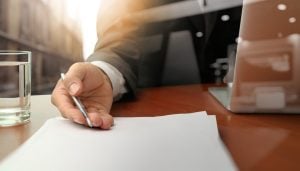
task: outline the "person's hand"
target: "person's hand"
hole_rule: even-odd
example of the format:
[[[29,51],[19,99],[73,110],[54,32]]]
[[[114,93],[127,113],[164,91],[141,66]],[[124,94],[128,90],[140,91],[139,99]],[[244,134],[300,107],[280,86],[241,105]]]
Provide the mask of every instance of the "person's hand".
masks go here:
[[[106,75],[97,67],[89,63],[75,63],[70,67],[68,71],[65,75],[65,79],[63,81],[60,79],[57,84],[52,93],[51,101],[58,109],[61,112],[62,116],[80,124],[87,125],[84,117],[74,103],[70,95],[78,97],[86,108],[89,117],[92,123],[93,127],[98,127],[104,129],[108,129],[112,126],[113,122],[113,117],[109,113],[112,105],[113,99],[112,87],[110,81]]]

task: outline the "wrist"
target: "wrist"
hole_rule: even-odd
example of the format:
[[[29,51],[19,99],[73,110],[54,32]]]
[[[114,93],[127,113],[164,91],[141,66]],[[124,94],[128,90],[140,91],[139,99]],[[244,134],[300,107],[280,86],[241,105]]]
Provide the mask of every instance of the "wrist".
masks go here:
[[[123,94],[127,92],[127,90],[125,86],[125,80],[122,74],[120,71],[110,64],[106,62],[102,61],[94,61],[90,63],[98,67],[105,75],[109,81],[113,92],[114,101],[116,101],[120,99],[123,95]]]

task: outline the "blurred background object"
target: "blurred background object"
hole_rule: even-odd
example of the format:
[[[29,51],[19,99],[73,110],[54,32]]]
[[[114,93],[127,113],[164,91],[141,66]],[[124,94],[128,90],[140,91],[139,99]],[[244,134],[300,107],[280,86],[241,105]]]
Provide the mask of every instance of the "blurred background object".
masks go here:
[[[32,94],[39,94],[50,93],[58,80],[60,72],[64,72],[73,62],[79,61],[83,61],[83,49],[81,29],[79,20],[76,20],[69,15],[67,9],[68,5],[66,0],[32,0],[28,1],[18,0],[0,0],[0,49],[5,50],[25,50],[32,51]]]
[[[96,29],[98,9],[100,8],[102,0],[85,1],[83,0],[32,0],[28,1],[20,0],[0,0],[0,50],[27,50],[32,51],[32,94],[42,94],[51,93],[58,79],[61,72],[66,72],[70,65],[76,62],[83,61],[92,53],[97,40],[97,34]],[[172,29],[165,27],[165,30],[162,29],[164,37],[163,42],[166,47],[166,62],[177,60],[171,65],[166,65],[163,75],[163,84],[166,85],[181,82],[188,84],[201,82],[202,83],[221,83],[223,78],[227,71],[228,67],[228,56],[235,54],[236,48],[230,48],[236,46],[240,22],[241,9],[241,5],[232,5],[233,1],[222,1],[210,0],[203,1],[193,0],[185,1],[191,3],[180,3],[181,0],[169,0],[168,3],[180,2],[176,4],[192,4],[194,9],[198,10],[188,16],[178,18],[180,13],[167,14],[172,20],[160,23],[167,23]],[[154,36],[156,39],[156,33],[149,32],[144,42],[150,50],[150,45],[159,45],[156,43],[149,43],[149,37]],[[202,3],[208,11],[202,11],[208,13],[205,20],[198,20],[201,12],[204,8],[200,8]],[[184,70],[186,75],[172,74],[175,68],[179,73]],[[211,29],[210,34],[206,33],[207,28],[203,25],[205,24]],[[0,75],[0,80],[3,79],[3,75],[9,76],[7,72]],[[196,55],[204,56],[199,60],[196,59]],[[153,26],[158,23],[151,25],[147,25],[147,30]],[[178,24],[182,21],[187,21],[183,24]],[[214,21],[216,22],[204,23],[207,21]],[[150,53],[155,56],[159,53]],[[185,82],[181,81],[184,79],[188,80]],[[188,26],[193,24],[193,28]],[[203,50],[204,45],[207,50]],[[192,45],[197,43],[199,46]],[[242,0],[234,0],[237,2]]]

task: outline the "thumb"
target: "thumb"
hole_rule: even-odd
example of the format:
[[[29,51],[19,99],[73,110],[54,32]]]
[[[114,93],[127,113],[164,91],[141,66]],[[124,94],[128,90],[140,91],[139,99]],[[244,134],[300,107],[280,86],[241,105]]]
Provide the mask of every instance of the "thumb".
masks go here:
[[[71,66],[69,70],[65,75],[65,77],[63,81],[64,86],[65,86],[68,91],[70,95],[76,96],[80,94],[82,92],[83,86],[82,80],[84,79],[85,71],[81,65],[79,64],[75,64]]]

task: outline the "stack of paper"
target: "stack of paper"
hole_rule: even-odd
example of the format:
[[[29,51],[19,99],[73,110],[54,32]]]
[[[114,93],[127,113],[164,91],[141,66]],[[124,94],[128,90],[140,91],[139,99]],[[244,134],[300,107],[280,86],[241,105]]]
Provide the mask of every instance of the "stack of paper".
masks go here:
[[[14,171],[25,170],[35,171],[46,170],[60,171],[61,170],[84,171],[102,170],[105,171],[170,171],[229,170],[237,170],[219,137],[217,127],[215,116],[208,115],[204,112],[198,112],[196,113],[171,115],[156,117],[125,117],[115,118],[115,124],[111,130],[103,130],[91,129],[73,123],[62,118],[56,118],[48,120],[41,129],[34,134],[27,142],[1,163],[0,170]]]

